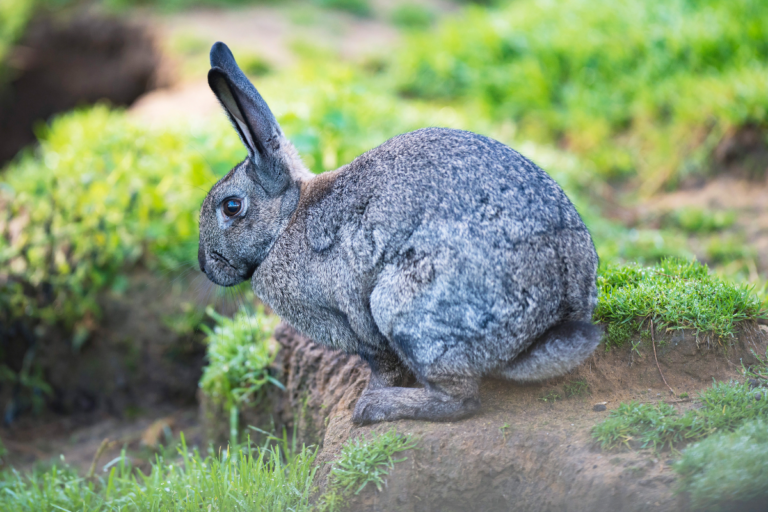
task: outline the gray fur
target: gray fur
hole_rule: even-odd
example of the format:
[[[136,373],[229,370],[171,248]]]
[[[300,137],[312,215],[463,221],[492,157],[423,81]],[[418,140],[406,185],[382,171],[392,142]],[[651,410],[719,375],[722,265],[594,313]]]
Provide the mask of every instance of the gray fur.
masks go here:
[[[228,115],[249,149],[249,157],[215,185],[201,206],[199,263],[210,279],[228,287],[250,278],[254,292],[286,321],[316,341],[363,357],[372,366],[371,384],[357,404],[354,419],[359,423],[408,418],[452,421],[478,409],[477,383],[482,376],[495,375],[528,382],[563,374],[587,358],[600,339],[600,331],[589,323],[595,306],[597,257],[592,240],[578,213],[559,186],[540,168],[507,146],[483,136],[459,130],[428,128],[397,136],[339,169],[315,177],[306,171],[255,88],[235,71],[236,65],[223,44],[217,42],[212,51],[212,65],[219,70],[211,86],[226,109],[234,103],[221,95],[233,94],[244,123]],[[248,208],[228,221],[220,211],[225,198],[242,198]],[[403,388],[413,376],[424,388]],[[248,129],[252,142],[241,132]]]

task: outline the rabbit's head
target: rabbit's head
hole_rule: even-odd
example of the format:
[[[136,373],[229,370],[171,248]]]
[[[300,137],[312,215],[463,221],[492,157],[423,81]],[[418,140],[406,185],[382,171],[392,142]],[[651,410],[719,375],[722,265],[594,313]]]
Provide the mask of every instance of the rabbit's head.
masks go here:
[[[208,76],[209,84],[248,151],[248,157],[212,187],[202,205],[200,215],[200,239],[198,257],[200,268],[213,282],[225,286],[232,286],[250,278],[288,222],[298,203],[300,181],[311,176],[301,162],[293,146],[283,135],[278,123],[265,102],[237,65],[229,49],[222,43],[216,43],[210,51],[211,67]]]

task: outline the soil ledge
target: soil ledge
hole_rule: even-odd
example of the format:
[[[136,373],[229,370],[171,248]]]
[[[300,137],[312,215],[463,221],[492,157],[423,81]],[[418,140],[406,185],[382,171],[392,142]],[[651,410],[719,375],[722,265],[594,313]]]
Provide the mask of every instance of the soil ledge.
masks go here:
[[[415,512],[480,510],[555,511],[612,511],[685,510],[686,506],[673,492],[675,479],[668,453],[655,454],[648,450],[613,452],[600,451],[593,445],[589,431],[609,413],[593,411],[594,403],[606,402],[609,410],[630,399],[645,402],[676,401],[661,379],[649,341],[607,351],[601,346],[589,360],[566,376],[535,385],[517,385],[506,381],[488,380],[481,385],[482,410],[477,416],[454,423],[401,421],[357,428],[350,420],[354,406],[369,378],[369,368],[357,357],[328,350],[281,323],[274,335],[283,348],[275,370],[286,385],[286,391],[271,390],[257,408],[243,412],[243,424],[274,428],[295,428],[299,442],[321,445],[317,485],[323,491],[331,465],[346,440],[392,429],[416,436],[418,446],[402,455],[408,459],[396,465],[389,475],[387,486],[381,493],[369,488],[348,502],[348,509],[358,511],[398,510]],[[751,351],[765,354],[768,328],[743,324],[738,336],[727,347],[705,342],[690,332],[676,331],[656,341],[659,364],[669,385],[679,394],[686,392],[692,396],[715,381],[741,377],[741,364],[756,363]],[[224,432],[223,416],[204,403],[204,416],[211,432]],[[689,400],[674,404],[682,411],[693,406]]]

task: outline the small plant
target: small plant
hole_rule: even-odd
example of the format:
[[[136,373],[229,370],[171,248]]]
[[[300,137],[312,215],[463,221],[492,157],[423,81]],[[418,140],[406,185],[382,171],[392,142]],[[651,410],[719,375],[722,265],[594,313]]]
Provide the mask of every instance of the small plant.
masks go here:
[[[238,55],[238,63],[243,72],[251,76],[261,77],[271,72],[272,67],[268,61],[256,54],[243,53]]]
[[[633,402],[627,403],[621,403],[619,407],[609,412],[609,418],[594,427],[592,433],[593,438],[604,448],[613,448],[623,445],[629,448],[631,442],[644,448],[650,445],[655,448],[664,446],[673,442],[682,440],[681,433],[672,419],[677,415],[676,409],[672,406],[663,402],[655,405]]]
[[[162,318],[163,324],[172,331],[177,334],[186,336],[190,335],[199,329],[205,318],[205,312],[200,308],[189,302],[184,302],[180,305],[181,313],[166,316]]]
[[[229,410],[237,409],[252,401],[263,386],[270,383],[283,389],[282,383],[270,375],[269,368],[277,354],[278,345],[270,338],[278,318],[265,316],[262,309],[252,313],[243,308],[232,318],[225,317],[208,308],[207,312],[217,323],[213,330],[201,324],[203,330],[207,335],[208,350],[207,354],[208,364],[204,369],[200,382],[200,386],[204,392]]]
[[[589,387],[587,381],[583,379],[571,381],[569,383],[565,384],[563,388],[565,397],[568,398],[585,395],[585,394],[589,393]]]
[[[622,346],[636,334],[638,329],[638,324],[634,321],[624,321],[626,322],[612,323],[608,324],[606,329],[605,344],[606,352],[612,347],[618,348]]]
[[[343,446],[338,460],[334,462],[329,476],[328,490],[322,499],[321,510],[333,511],[338,509],[344,501],[345,497],[359,494],[369,483],[373,483],[380,492],[385,482],[385,478],[396,462],[403,462],[406,458],[396,459],[392,458],[396,454],[413,448],[417,445],[410,435],[400,435],[393,429],[382,434],[377,434],[370,439],[360,437],[348,440]]]
[[[754,259],[756,255],[755,249],[747,244],[742,236],[729,235],[727,236],[713,236],[709,241],[706,248],[706,255],[712,262],[719,263],[725,263],[736,260],[740,260],[748,258]]]
[[[717,211],[711,212],[698,208],[688,207],[677,210],[669,215],[672,225],[687,232],[695,234],[708,233],[722,230],[728,228],[734,224],[736,220],[736,214],[732,211]]]
[[[506,421],[500,428],[499,426],[499,430],[502,434],[504,441],[505,443],[506,441],[507,430],[511,428],[511,427],[508,422],[507,424]]]
[[[373,483],[381,492],[384,479],[395,463],[403,461],[407,459],[393,459],[394,454],[414,448],[416,444],[410,435],[400,435],[393,429],[385,433],[377,435],[371,439],[357,438],[348,441],[343,447],[338,461],[334,463],[330,477],[335,485],[345,493],[359,494],[368,483]]]
[[[746,422],[732,432],[717,433],[685,449],[682,458],[672,467],[680,476],[680,490],[688,494],[692,510],[759,510],[758,505],[768,503],[768,479],[765,475],[768,471],[768,419],[758,418]]]
[[[768,349],[767,349],[764,357],[759,355],[752,350],[753,356],[757,359],[758,363],[749,367],[745,367],[742,361],[742,372],[746,377],[756,379],[764,379],[768,382]]]
[[[539,398],[539,400],[544,402],[547,403],[554,403],[563,397],[560,394],[553,390],[551,390],[549,391]]]

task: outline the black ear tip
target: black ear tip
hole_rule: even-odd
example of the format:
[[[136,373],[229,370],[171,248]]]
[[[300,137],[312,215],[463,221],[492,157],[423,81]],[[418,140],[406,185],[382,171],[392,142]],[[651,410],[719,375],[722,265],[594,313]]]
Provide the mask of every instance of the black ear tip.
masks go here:
[[[226,79],[226,74],[222,68],[216,67],[212,67],[208,72],[207,77],[209,86],[215,91],[217,90],[217,85],[220,84],[222,79]]]
[[[234,58],[229,48],[222,42],[216,42],[212,47],[210,53],[210,63],[212,67],[218,67],[225,68],[229,62],[234,62]]]

